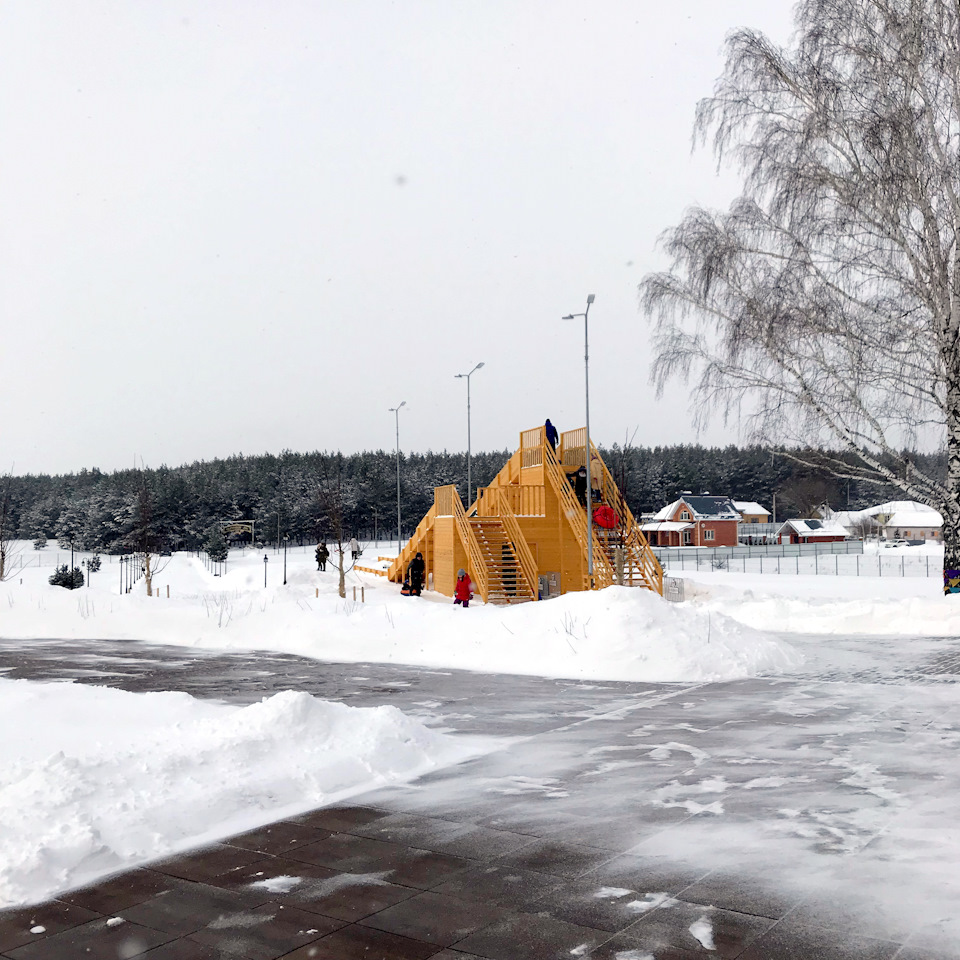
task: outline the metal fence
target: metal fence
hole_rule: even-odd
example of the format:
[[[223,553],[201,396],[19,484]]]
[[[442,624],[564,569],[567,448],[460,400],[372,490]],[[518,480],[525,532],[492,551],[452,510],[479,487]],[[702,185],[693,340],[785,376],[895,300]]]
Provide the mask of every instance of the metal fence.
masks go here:
[[[838,542],[792,544],[788,543],[764,545],[760,544],[705,548],[701,547],[653,547],[654,552],[663,564],[664,559],[680,556],[689,557],[703,556],[713,558],[745,557],[750,558],[786,557],[843,554],[863,554],[863,540],[846,540]]]
[[[697,555],[685,554],[672,555],[665,550],[659,559],[665,571],[686,570],[769,574],[849,576],[938,578],[942,577],[942,557],[929,554],[910,556],[908,552],[900,552],[897,556],[871,555],[856,553],[825,552],[811,555],[749,556],[744,555],[710,556],[704,551]]]

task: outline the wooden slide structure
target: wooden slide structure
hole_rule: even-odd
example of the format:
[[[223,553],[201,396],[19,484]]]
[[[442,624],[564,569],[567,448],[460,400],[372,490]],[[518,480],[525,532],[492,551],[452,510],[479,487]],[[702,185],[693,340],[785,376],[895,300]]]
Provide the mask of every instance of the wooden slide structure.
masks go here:
[[[591,472],[595,479],[594,514],[602,504],[612,509],[617,521],[611,528],[593,524],[593,577],[588,572],[588,512],[575,495],[570,478],[586,461],[586,429],[582,428],[562,434],[557,451],[547,442],[544,426],[521,432],[519,448],[489,485],[478,489],[476,502],[465,508],[454,484],[434,489],[434,503],[386,574],[392,582],[402,582],[410,562],[419,551],[425,562],[428,584],[444,595],[453,596],[458,569],[468,570],[476,594],[485,602],[505,604],[544,599],[571,591],[599,589],[616,584],[645,588],[663,595],[663,572],[605,464],[591,443]]]

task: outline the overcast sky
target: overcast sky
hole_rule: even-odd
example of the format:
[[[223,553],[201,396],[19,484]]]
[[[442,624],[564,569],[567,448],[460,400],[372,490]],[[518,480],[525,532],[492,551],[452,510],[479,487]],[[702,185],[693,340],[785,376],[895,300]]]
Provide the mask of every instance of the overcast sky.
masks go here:
[[[649,325],[636,306],[641,276],[664,265],[655,240],[693,202],[723,207],[737,190],[732,174],[717,176],[710,151],[689,151],[694,107],[721,72],[723,37],[736,26],[754,26],[785,43],[791,28],[789,0],[597,0],[459,0],[104,3],[28,1],[0,5],[0,332],[4,346],[0,470],[21,473],[184,463],[238,453],[394,448],[394,406],[401,402],[401,450],[466,449],[466,385],[453,375],[486,363],[472,378],[472,449],[515,448],[519,431],[551,417],[562,431],[584,423],[583,323],[560,321],[596,294],[590,314],[591,433],[606,445],[632,434],[641,446],[694,440],[685,387],[656,402],[649,384]],[[738,442],[736,430],[717,424],[700,438],[709,443]]]

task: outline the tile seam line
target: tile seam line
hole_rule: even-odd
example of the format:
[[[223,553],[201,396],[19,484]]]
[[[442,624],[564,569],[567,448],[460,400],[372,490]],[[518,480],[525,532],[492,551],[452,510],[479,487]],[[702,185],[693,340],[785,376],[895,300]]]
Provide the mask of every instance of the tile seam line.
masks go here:
[[[711,685],[715,681],[704,681],[698,683],[679,686],[675,689],[665,691],[653,697],[615,708],[604,713],[584,718],[544,731],[517,738],[518,742],[525,742],[547,733],[561,732],[573,729],[581,725],[618,716],[625,717],[635,710],[650,707],[672,699],[677,696],[697,691]]]

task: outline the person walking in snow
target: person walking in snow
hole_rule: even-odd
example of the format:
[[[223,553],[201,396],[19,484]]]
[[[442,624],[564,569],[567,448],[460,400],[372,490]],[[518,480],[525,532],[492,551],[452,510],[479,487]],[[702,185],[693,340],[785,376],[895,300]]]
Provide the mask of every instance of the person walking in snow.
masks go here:
[[[409,583],[411,595],[420,596],[425,579],[425,564],[422,553],[418,552],[415,557],[409,564],[407,572],[407,582]]]
[[[318,571],[325,571],[326,562],[329,556],[329,551],[325,542],[322,542],[317,545],[315,553]]]
[[[466,609],[469,605],[469,601],[473,598],[472,587],[472,583],[468,575],[465,570],[462,568],[458,570],[458,575],[455,587],[455,592],[454,605],[461,605]]]
[[[545,422],[546,439],[551,445],[554,451],[556,451],[559,437],[557,430],[548,417]]]
[[[360,546],[356,538],[352,537],[350,540],[349,545],[354,565],[359,558],[361,551]]]

